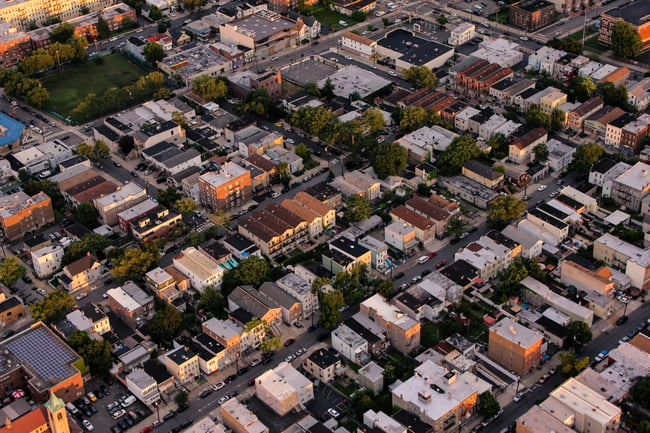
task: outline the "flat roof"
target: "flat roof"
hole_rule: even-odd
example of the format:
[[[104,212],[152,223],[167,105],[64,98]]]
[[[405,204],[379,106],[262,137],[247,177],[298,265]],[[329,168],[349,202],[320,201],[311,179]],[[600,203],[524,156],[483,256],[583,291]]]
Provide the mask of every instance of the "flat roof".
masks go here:
[[[543,335],[520,324],[509,318],[505,318],[490,328],[490,332],[493,332],[509,341],[516,342],[524,348],[528,348],[542,339]]]
[[[399,59],[417,66],[421,66],[439,57],[452,50],[452,47],[418,37],[414,33],[401,29],[397,29],[386,34],[383,38],[378,41],[378,45],[403,54]]]
[[[639,1],[635,2],[627,2],[627,6],[612,9],[604,13],[604,15],[608,15],[613,17],[620,18],[629,23],[638,26],[650,21],[650,3],[647,1]]]
[[[0,112],[0,147],[13,143],[20,139],[21,136],[25,127],[22,123]],[[2,7],[2,4],[9,4],[9,2],[1,1],[0,3],[0,7]]]
[[[515,6],[529,12],[535,12],[550,6],[555,6],[552,2],[545,0],[527,0],[519,2],[511,6]]]
[[[235,27],[238,32],[243,33],[249,32],[251,36],[257,43],[273,35],[286,30],[296,25],[296,23],[277,14],[270,11],[260,11],[262,12],[230,22],[224,25]]]

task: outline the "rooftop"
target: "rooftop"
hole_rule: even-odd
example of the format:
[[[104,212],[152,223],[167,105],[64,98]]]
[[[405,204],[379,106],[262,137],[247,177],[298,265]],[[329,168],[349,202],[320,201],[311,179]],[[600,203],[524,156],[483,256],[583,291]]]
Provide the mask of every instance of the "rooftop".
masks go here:
[[[638,26],[647,22],[650,21],[650,4],[646,1],[639,1],[637,2],[626,2],[627,6],[616,8],[609,10],[603,14],[622,19],[631,24]]]
[[[452,47],[418,37],[413,33],[402,29],[398,29],[386,34],[385,37],[379,40],[378,44],[385,48],[401,53],[400,60],[417,66],[421,66],[442,55],[452,50]]]
[[[605,398],[581,383],[574,378],[571,378],[550,393],[549,398],[540,404],[541,408],[553,414],[553,416],[562,421],[566,419],[565,414],[572,417],[578,414],[581,416],[588,414],[589,418],[598,425],[606,425],[620,419],[621,409],[606,400]]]
[[[517,419],[517,422],[524,426],[529,431],[540,433],[544,432],[567,433],[576,433],[573,429],[561,422],[548,412],[541,408],[537,405],[533,405],[528,411]]]
[[[320,349],[311,353],[309,359],[315,364],[322,369],[325,369],[329,367],[338,363],[339,359],[332,354],[329,350]]]
[[[256,14],[226,23],[225,26],[230,26],[235,28],[238,32],[251,37],[258,43],[262,42],[275,34],[286,31],[292,27],[296,26],[296,22],[290,20],[270,11],[264,10]]]
[[[178,365],[181,365],[187,362],[192,358],[196,356],[190,349],[184,346],[181,346],[169,352],[165,356]]]
[[[513,5],[526,11],[531,12],[535,12],[543,9],[553,5],[553,3],[549,1],[545,0],[525,0],[520,2]]]
[[[509,318],[505,318],[490,328],[490,332],[493,332],[502,337],[510,341],[516,342],[522,347],[527,348],[533,345],[542,339],[543,335],[520,324]]]
[[[615,182],[629,187],[633,189],[642,191],[648,189],[650,186],[650,165],[640,161],[634,165],[618,177],[616,178]]]
[[[214,187],[217,187],[231,181],[240,176],[250,176],[250,171],[235,163],[230,162],[224,165],[223,165],[220,172],[209,172],[198,178]]]
[[[621,254],[628,256],[628,261],[629,260],[641,266],[645,267],[650,266],[650,249],[642,249],[624,241],[608,233],[606,233],[596,240],[595,242],[602,244]]]

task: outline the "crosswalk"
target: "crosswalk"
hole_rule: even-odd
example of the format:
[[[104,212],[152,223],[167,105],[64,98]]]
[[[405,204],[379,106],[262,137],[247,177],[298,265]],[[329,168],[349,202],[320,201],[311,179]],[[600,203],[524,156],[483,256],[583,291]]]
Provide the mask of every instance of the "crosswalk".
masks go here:
[[[44,135],[44,137],[45,141],[49,141],[61,136],[68,134],[69,134],[68,131],[62,130],[61,130],[57,132],[52,132]]]

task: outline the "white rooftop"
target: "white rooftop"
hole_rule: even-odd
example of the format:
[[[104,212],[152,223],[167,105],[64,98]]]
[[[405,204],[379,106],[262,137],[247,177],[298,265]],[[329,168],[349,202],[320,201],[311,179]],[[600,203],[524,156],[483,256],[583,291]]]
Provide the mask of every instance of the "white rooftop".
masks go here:
[[[123,308],[127,311],[131,312],[136,310],[140,308],[141,306],[137,301],[124,291],[122,287],[116,287],[107,291],[108,296],[116,301]]]
[[[341,96],[347,98],[352,93],[357,92],[363,98],[391,84],[391,81],[354,65],[349,65],[340,69],[329,77],[334,88],[334,92],[337,96]],[[318,86],[323,86],[328,78],[318,81]]]
[[[650,249],[642,249],[636,246],[626,242],[608,233],[606,233],[597,239],[596,242],[600,243],[624,255],[628,256],[630,261],[638,264],[643,267],[650,266]]]
[[[113,203],[118,203],[128,199],[143,192],[143,188],[135,182],[127,182],[125,185],[118,187],[116,191],[112,193],[95,199],[95,203],[100,206],[104,207],[109,205]]]
[[[234,337],[243,334],[243,328],[231,319],[221,320],[222,319],[211,318],[201,325],[206,328],[213,333],[221,338],[225,341],[229,340]]]
[[[256,415],[234,397],[233,397],[221,405],[221,411],[228,413],[242,425],[245,426],[247,433],[264,433],[269,431],[268,427],[261,422]]]
[[[223,165],[220,172],[210,172],[203,175],[200,178],[211,185],[217,187],[226,183],[237,177],[245,175],[250,173],[248,170],[235,163],[230,162]]]
[[[524,348],[528,348],[543,338],[543,335],[520,324],[509,318],[505,318],[490,328],[490,332],[494,332],[498,335],[510,341],[515,342]]]
[[[639,161],[618,177],[616,178],[615,182],[622,184],[638,191],[642,191],[648,189],[650,186],[650,165],[643,162]]]

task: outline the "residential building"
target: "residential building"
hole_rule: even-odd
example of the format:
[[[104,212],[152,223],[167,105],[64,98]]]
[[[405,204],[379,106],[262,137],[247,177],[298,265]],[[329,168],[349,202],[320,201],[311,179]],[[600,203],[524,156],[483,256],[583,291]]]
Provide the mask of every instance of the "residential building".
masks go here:
[[[127,281],[120,287],[110,289],[106,292],[108,296],[110,309],[125,322],[133,327],[139,327],[143,325],[153,316],[155,308],[154,298],[138,286],[133,281]]]
[[[453,257],[455,261],[463,260],[472,266],[477,269],[479,277],[483,280],[486,281],[496,277],[497,273],[509,266],[513,258],[520,254],[522,249],[520,245],[498,232],[492,231],[487,236],[483,236],[479,239],[458,250]]]
[[[614,107],[606,105],[584,120],[583,125],[583,132],[590,134],[597,134],[598,138],[604,139],[606,133],[607,125],[615,119],[625,114],[623,110],[618,107]]]
[[[175,301],[181,297],[181,292],[177,286],[177,280],[169,272],[159,267],[157,267],[145,274],[145,281],[146,285],[155,295],[171,304],[175,304]]]
[[[291,251],[299,245],[307,241],[309,233],[309,227],[306,221],[298,215],[276,203],[270,203],[266,208],[254,211],[251,215],[240,219],[238,225],[238,231],[251,240],[266,255],[274,255]]]
[[[415,320],[421,321],[423,319],[434,321],[439,317],[444,308],[444,302],[431,294],[419,286],[414,286],[400,293],[393,298],[393,304],[410,317]]]
[[[447,222],[453,217],[460,214],[460,206],[455,202],[449,201],[437,194],[432,194],[428,199],[420,196],[413,198],[406,202],[406,208],[418,214],[435,223],[435,233],[437,237],[443,237],[446,230]]]
[[[589,174],[589,183],[598,186],[602,187],[604,183],[605,178],[610,171],[617,165],[615,161],[607,157],[603,157],[597,162],[591,166]]]
[[[575,431],[570,427],[566,425],[538,405],[533,405],[529,410],[517,419],[516,430],[517,433],[535,433],[550,432],[552,431],[556,433],[575,433]]]
[[[630,25],[641,38],[643,45],[643,51],[650,49],[650,6],[645,2],[633,2],[627,3],[620,7],[609,9],[600,15],[601,23],[598,36],[598,42],[610,46],[612,45],[612,38],[614,26],[616,22],[623,21]]]
[[[605,134],[605,144],[609,146],[618,147],[621,145],[622,128],[631,122],[635,121],[635,116],[631,113],[625,113],[615,119],[614,119],[606,125]]]
[[[236,233],[222,240],[225,248],[233,254],[233,256],[240,260],[254,255],[258,257],[262,258],[259,248],[249,239],[238,233]]]
[[[465,163],[462,168],[462,174],[470,179],[475,181],[489,188],[493,189],[500,185],[503,181],[505,176],[502,172],[498,172],[491,167],[475,160],[470,160]]]
[[[650,249],[642,249],[626,242],[608,233],[606,233],[594,241],[594,259],[603,261],[608,265],[620,270],[624,271],[626,276],[630,278],[631,285],[639,289],[646,290],[650,285]]]
[[[233,140],[239,148],[239,152],[241,156],[246,158],[253,155],[262,156],[268,149],[283,146],[283,136],[273,131],[267,131],[252,125],[235,132]]]
[[[360,364],[362,358],[369,357],[369,352],[368,341],[363,336],[347,326],[342,324],[332,331],[331,334],[332,347],[345,358],[356,364]]]
[[[248,407],[241,403],[234,396],[220,406],[220,410],[223,421],[226,427],[233,431],[235,433],[269,433],[269,428],[264,425]]]
[[[341,363],[340,359],[332,354],[329,350],[323,349],[317,349],[306,358],[303,363],[303,368],[313,377],[324,383],[328,383],[334,379],[336,375],[336,370],[341,368]]]
[[[4,327],[9,326],[13,323],[23,318],[25,314],[25,307],[17,297],[13,296],[8,298],[0,301],[0,326]]]
[[[542,240],[523,231],[517,228],[514,224],[510,224],[501,232],[506,236],[522,246],[522,256],[526,258],[533,259],[540,256],[542,253],[543,242]]]
[[[641,204],[643,199],[650,191],[650,165],[643,162],[638,162],[615,179],[612,186],[612,194],[611,196],[618,205],[623,206],[632,211],[637,212],[641,209]]]
[[[441,151],[445,150],[451,143],[451,141],[459,135],[436,125],[430,127],[425,126],[414,131],[397,140],[397,143],[408,150],[408,160],[413,163],[417,164],[430,161],[432,155],[434,150]]]
[[[376,395],[383,391],[384,387],[384,369],[373,361],[371,361],[359,369],[358,374],[359,385],[366,388]]]
[[[304,376],[293,367],[290,363],[282,362],[276,368],[267,370],[255,379],[255,389],[257,397],[274,411],[278,415],[283,416],[295,408],[303,406],[308,402],[314,399],[313,383]]]
[[[26,4],[17,4],[9,3],[0,8],[0,19],[6,23],[10,23],[19,30],[26,31],[31,21],[40,22],[44,21],[56,14],[58,18],[63,21],[82,15],[82,7],[86,7],[92,12],[97,12],[113,3],[103,0],[92,0],[84,1],[78,4],[74,4],[70,2],[57,3],[56,6],[46,2],[37,0],[32,0]]]
[[[54,214],[52,204],[52,200],[45,193],[40,192],[30,197],[29,195],[21,191],[17,193],[0,197],[0,226],[8,241],[13,241],[21,238],[27,234],[38,231],[41,227],[54,222]]]
[[[190,279],[191,285],[195,290],[201,292],[207,287],[220,288],[222,282],[225,269],[208,256],[208,255],[193,247],[189,247],[173,258],[173,266]]]
[[[548,137],[548,133],[544,128],[538,127],[539,128],[520,127],[509,139],[509,143],[508,148],[509,152],[508,156],[508,160],[516,164],[525,164],[530,162],[533,149],[539,144],[546,144]]]
[[[0,343],[0,349],[5,360],[0,369],[0,392],[5,393],[20,388],[28,390],[33,400],[41,404],[54,395],[66,402],[72,402],[85,394],[83,377],[77,366],[82,358],[73,350],[64,341],[42,322],[38,322],[12,336],[5,339]]]
[[[482,379],[469,372],[462,373],[439,366],[430,360],[426,360],[416,368],[412,377],[392,388],[392,404],[412,413],[418,417],[424,422],[432,426],[430,431],[439,432],[458,430],[461,420],[476,412],[478,408],[478,397],[481,393],[490,391],[492,386]]]
[[[346,181],[359,188],[363,193],[366,199],[372,202],[380,197],[380,185],[379,181],[364,173],[358,170],[355,170],[350,172],[345,173],[343,177]]]
[[[94,304],[86,304],[86,305],[67,314],[65,318],[55,324],[54,326],[58,333],[67,340],[73,332],[78,331],[86,332],[93,339],[101,339],[101,336],[110,331],[111,327],[108,316]]]
[[[67,265],[63,269],[63,274],[59,276],[59,280],[66,289],[71,292],[87,288],[91,284],[100,279],[105,273],[105,268],[94,255],[90,253]]]
[[[284,291],[276,284],[272,282],[264,282],[259,288],[259,293],[267,298],[272,299],[280,306],[283,320],[287,325],[292,325],[300,321],[303,317],[302,306],[298,300]]]
[[[324,230],[333,226],[336,224],[336,214],[335,210],[312,197],[304,191],[300,191],[292,198],[283,200],[282,206],[291,212],[297,215],[307,222],[309,229],[309,233],[310,239],[315,240],[322,234]]]
[[[282,77],[281,70],[271,70],[258,74],[251,71],[239,71],[231,74],[229,79],[230,85],[230,92],[235,98],[244,99],[247,94],[259,89],[265,89],[269,95],[273,100],[278,99],[282,96]]]
[[[186,383],[193,380],[200,375],[200,372],[198,356],[185,346],[179,346],[163,355],[163,360],[165,365],[171,374],[181,383]]]
[[[644,113],[637,118],[629,122],[621,128],[621,132],[619,146],[622,150],[628,153],[638,154],[641,150],[645,141],[650,134],[650,114]]]
[[[356,265],[364,265],[369,271],[371,268],[372,254],[369,250],[361,245],[356,241],[340,236],[328,242],[328,249],[323,253],[322,258],[323,266],[328,270],[335,275],[344,271],[348,271]]]
[[[550,393],[548,398],[539,405],[544,410],[563,423],[579,433],[609,433],[617,430],[621,419],[621,409],[608,401],[605,398],[573,378],[570,378]]]
[[[457,46],[462,45],[470,41],[475,37],[476,33],[476,26],[472,23],[464,22],[452,29],[448,41],[449,45],[453,46]]]
[[[562,313],[567,315],[572,321],[579,321],[584,323],[590,327],[593,323],[594,312],[572,301],[567,298],[552,291],[548,286],[529,276],[520,281],[527,291],[525,298],[531,305],[540,306],[545,304],[549,305]]]
[[[135,368],[125,378],[126,386],[129,391],[133,395],[146,405],[149,406],[155,405],[161,399],[157,381],[143,370],[143,369]]]
[[[395,307],[387,303],[385,299],[379,294],[375,295],[367,299],[360,304],[360,314],[375,322],[386,334],[389,341],[393,347],[403,353],[409,353],[420,345],[420,322],[414,320]]]
[[[565,170],[572,161],[576,148],[569,145],[559,140],[553,138],[546,143],[548,154],[547,160],[550,168],[556,172],[564,172]]]
[[[425,242],[435,237],[436,233],[436,226],[434,222],[403,205],[391,210],[390,215],[394,222],[384,228],[385,242],[405,252],[410,250],[419,242]]]
[[[184,134],[185,136],[184,130],[181,126],[171,120],[168,120],[161,123],[157,123],[142,129],[134,134],[134,137],[137,148],[141,151],[164,141],[170,142],[180,146],[185,142]]]
[[[528,211],[523,225],[520,223],[518,227],[531,234],[541,235],[541,239],[552,245],[557,245],[569,237],[570,224],[563,221],[551,213],[549,213],[537,207]],[[529,229],[529,224],[531,224],[538,229],[537,233],[530,233]]]
[[[130,222],[129,226],[131,233],[136,241],[142,244],[163,238],[182,221],[182,216],[178,211],[164,208],[159,206]]]
[[[650,77],[646,77],[640,81],[632,84],[628,86],[628,102],[635,107],[638,111],[642,111],[646,109],[650,104]]]
[[[145,215],[161,207],[159,206],[158,202],[151,199],[147,199],[142,202],[123,211],[117,214],[118,222],[120,229],[129,234],[131,230],[131,223],[138,220]]]
[[[248,312],[250,316],[255,317],[266,322],[269,326],[279,325],[282,320],[282,309],[276,300],[264,294],[250,286],[245,285],[236,287],[228,296],[228,308],[231,313],[240,308]],[[246,323],[241,324],[246,326]]]
[[[115,226],[118,222],[118,214],[142,202],[147,199],[147,191],[135,182],[128,182],[124,186],[118,187],[116,191],[110,194],[93,199],[95,208],[98,210],[101,222],[110,226]]]
[[[457,176],[443,177],[438,181],[452,193],[482,209],[487,209],[488,205],[501,196],[497,192],[478,183],[464,176],[457,175]]]
[[[226,355],[230,362],[235,362],[235,359],[240,356],[242,350],[241,343],[241,337],[243,333],[243,326],[239,325],[230,319],[223,320],[212,318],[202,323],[202,331],[207,335],[216,341],[224,347],[226,351]]]
[[[201,333],[194,337],[194,338],[190,344],[190,349],[196,352],[199,358],[199,365],[200,369],[204,374],[209,375],[216,373],[231,365],[232,360],[228,357],[228,353],[223,345],[205,333]]]
[[[45,278],[55,273],[61,268],[64,251],[64,246],[58,243],[48,245],[31,252],[32,265],[35,275],[39,278]]]
[[[580,290],[593,290],[605,296],[611,296],[615,289],[615,282],[611,270],[606,266],[600,265],[576,253],[574,253],[560,261],[560,281],[567,286],[573,286]]]
[[[377,50],[377,41],[368,38],[351,32],[343,32],[341,35],[341,48],[344,50],[349,50],[359,55],[365,56],[369,58],[375,54]]]
[[[553,91],[540,99],[539,107],[541,112],[550,115],[561,105],[567,102],[567,96],[564,92],[558,91]]]
[[[517,64],[524,61],[524,55],[520,48],[520,45],[506,38],[497,37],[495,38],[486,38],[479,44],[479,48],[472,53],[472,57],[486,60],[491,63],[497,63],[506,69],[514,67]],[[509,78],[513,78],[511,73]]]
[[[584,120],[603,108],[604,102],[601,97],[596,96],[591,98],[584,102],[576,108],[566,113],[566,128],[578,132],[582,132]]]
[[[17,30],[11,23],[4,23],[0,25],[0,65],[4,68],[9,68],[16,65],[20,61],[31,55],[32,50],[31,41],[28,34]]]
[[[519,375],[525,375],[537,366],[541,360],[542,356],[542,349],[543,335],[537,331],[529,329],[509,318],[505,318],[490,328],[489,332],[488,355],[491,359]]]
[[[222,24],[219,29],[222,43],[230,45],[240,45],[253,50],[259,55],[272,55],[276,52],[290,48],[294,48],[300,44],[300,31],[304,24],[300,18],[296,21],[291,20],[271,11],[259,11],[253,15],[241,18]]]
[[[524,78],[516,81],[512,79],[504,79],[492,85],[489,92],[489,96],[496,98],[497,101],[505,105],[512,105],[514,96],[524,91],[535,88],[535,81]]]
[[[509,24],[519,27],[531,32],[548,25],[554,20],[555,12],[555,8],[554,4],[546,0],[525,0],[511,5],[509,12]]]
[[[310,283],[294,273],[289,273],[274,282],[275,284],[286,293],[300,302],[303,315],[303,319],[316,312],[319,308],[317,296],[312,292]]]
[[[250,171],[235,163],[230,162],[222,166],[220,173],[210,172],[199,177],[198,181],[201,203],[205,206],[213,211],[221,210],[228,211],[242,205],[251,200],[252,194],[252,183]]]

